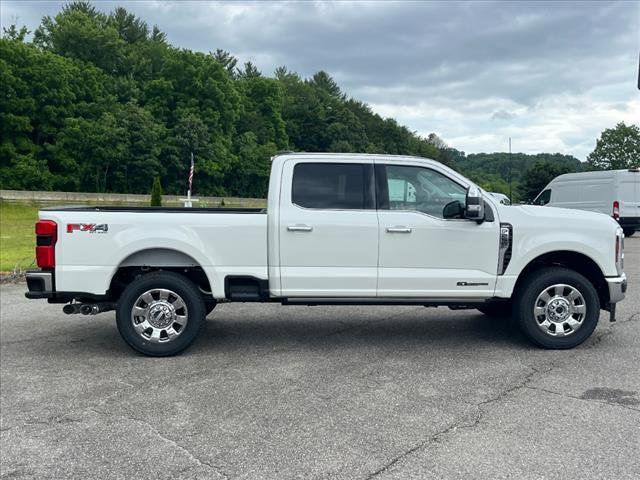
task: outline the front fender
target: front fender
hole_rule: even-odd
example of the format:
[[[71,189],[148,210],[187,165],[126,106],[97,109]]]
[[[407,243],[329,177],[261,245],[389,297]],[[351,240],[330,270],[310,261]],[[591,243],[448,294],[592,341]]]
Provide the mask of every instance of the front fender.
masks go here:
[[[533,235],[514,236],[512,259],[504,275],[519,275],[527,265],[537,258],[545,254],[561,251],[569,251],[585,255],[595,262],[605,276],[613,276],[617,275],[615,267],[614,254],[612,250],[614,246],[614,238],[609,242],[602,236],[586,237],[582,234],[565,232],[559,240],[557,232],[537,233]]]

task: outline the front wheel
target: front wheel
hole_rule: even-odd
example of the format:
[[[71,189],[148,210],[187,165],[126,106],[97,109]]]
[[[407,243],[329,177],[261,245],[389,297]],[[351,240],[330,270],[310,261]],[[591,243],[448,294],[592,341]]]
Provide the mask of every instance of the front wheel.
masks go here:
[[[623,232],[625,236],[626,237],[630,237],[634,235],[636,231],[637,230],[629,228],[625,228],[624,227]]]
[[[574,271],[557,267],[537,270],[529,276],[516,295],[514,313],[520,327],[524,334],[535,343],[545,348],[558,349],[572,348],[584,342],[592,333],[597,325],[600,313],[600,302],[595,288],[584,276]]]
[[[197,287],[187,278],[171,272],[154,272],[143,276],[133,281],[124,291],[117,305],[116,316],[118,330],[126,343],[139,352],[151,356],[166,356],[178,354],[192,344],[204,323],[206,313],[204,301]]]

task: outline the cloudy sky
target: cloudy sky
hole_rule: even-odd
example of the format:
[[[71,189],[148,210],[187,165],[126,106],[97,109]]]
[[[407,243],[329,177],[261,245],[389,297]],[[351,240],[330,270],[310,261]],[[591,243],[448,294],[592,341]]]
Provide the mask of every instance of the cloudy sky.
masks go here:
[[[506,151],[508,137],[512,137],[514,152],[560,152],[586,159],[601,131],[621,121],[640,124],[640,92],[637,88],[640,45],[640,1],[568,3],[520,2],[351,2],[235,3],[173,1],[99,1],[93,3],[106,12],[120,4],[166,32],[172,45],[206,52],[222,47],[244,61],[251,60],[267,75],[282,64],[306,77],[321,69],[329,72],[349,95],[369,103],[376,112],[394,119],[423,135],[434,131],[450,145],[467,152]],[[21,1],[1,1],[3,26],[16,21],[35,29],[43,15],[54,15],[65,2]]]

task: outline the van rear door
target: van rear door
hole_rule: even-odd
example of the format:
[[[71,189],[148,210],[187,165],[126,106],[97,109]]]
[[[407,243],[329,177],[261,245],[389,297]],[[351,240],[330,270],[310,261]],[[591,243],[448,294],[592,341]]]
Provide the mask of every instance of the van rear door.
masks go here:
[[[630,170],[628,171],[623,171],[618,174],[618,200],[620,204],[620,218],[627,218],[640,217],[640,171],[636,170]]]

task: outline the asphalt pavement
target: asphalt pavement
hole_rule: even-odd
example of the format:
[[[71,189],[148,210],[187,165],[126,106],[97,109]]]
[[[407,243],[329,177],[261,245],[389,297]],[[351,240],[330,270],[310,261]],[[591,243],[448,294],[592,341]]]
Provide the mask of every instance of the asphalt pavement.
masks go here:
[[[279,478],[403,479],[407,478],[640,479],[640,237],[626,239],[626,270],[630,283],[627,299],[618,306],[618,323],[610,324],[604,311],[596,333],[583,345],[570,351],[549,351],[532,347],[509,322],[490,320],[474,310],[456,311],[419,307],[300,307],[259,304],[224,304],[214,310],[199,341],[183,355],[170,358],[148,358],[132,352],[118,336],[113,312],[91,317],[63,315],[60,306],[24,299],[25,284],[0,286],[0,478],[164,479]]]

